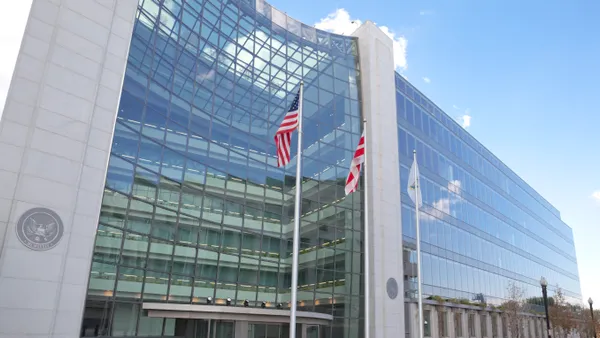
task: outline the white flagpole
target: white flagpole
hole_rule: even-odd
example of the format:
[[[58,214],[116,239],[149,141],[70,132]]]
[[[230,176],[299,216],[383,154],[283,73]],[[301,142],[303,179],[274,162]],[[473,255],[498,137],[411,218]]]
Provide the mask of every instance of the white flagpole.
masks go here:
[[[416,240],[417,262],[417,272],[418,294],[418,317],[419,329],[418,327],[419,338],[423,338],[423,314],[422,293],[421,270],[421,261],[420,238],[420,228],[419,221],[420,223],[419,205],[420,181],[417,168],[418,168],[416,153],[416,150],[413,150],[413,154],[415,182],[415,199],[416,221]]]
[[[364,302],[365,306],[364,323],[364,338],[370,338],[370,298],[369,294],[370,290],[370,276],[369,272],[370,268],[370,258],[369,251],[370,247],[369,243],[370,239],[369,230],[369,218],[368,191],[367,168],[368,163],[367,160],[367,147],[368,143],[367,136],[367,121],[363,119],[364,145],[363,179],[364,181],[363,187],[364,193],[364,237],[364,281]]]
[[[302,152],[302,138],[303,134],[302,129],[303,90],[303,80],[300,84],[298,108],[298,142],[297,153],[296,188],[294,214],[293,247],[292,269],[291,292],[290,330],[289,338],[296,338],[296,322],[297,300],[297,293],[299,254],[299,239],[301,212],[302,184],[302,162],[301,158]]]

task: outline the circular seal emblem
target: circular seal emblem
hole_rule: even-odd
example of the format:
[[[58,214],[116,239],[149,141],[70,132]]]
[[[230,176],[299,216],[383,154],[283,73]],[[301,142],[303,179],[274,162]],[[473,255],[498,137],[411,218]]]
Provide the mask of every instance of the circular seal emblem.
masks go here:
[[[398,293],[398,286],[397,281],[393,278],[389,278],[387,281],[386,285],[386,289],[388,296],[390,299],[394,299],[397,297]]]
[[[19,219],[16,225],[16,231],[18,239],[23,245],[32,250],[39,251],[45,251],[54,248],[62,238],[64,229],[62,221],[58,215],[53,211],[46,208],[33,208],[24,213]]]

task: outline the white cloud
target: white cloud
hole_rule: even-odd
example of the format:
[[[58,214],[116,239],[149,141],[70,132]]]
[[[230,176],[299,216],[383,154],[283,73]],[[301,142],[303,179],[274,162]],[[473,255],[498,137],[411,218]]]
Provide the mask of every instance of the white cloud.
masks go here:
[[[337,34],[348,35],[354,32],[362,23],[362,21],[357,19],[351,19],[348,11],[343,8],[339,8],[334,12],[329,14],[324,18],[314,25],[318,29],[325,30]]]
[[[454,180],[448,183],[448,191],[452,192],[456,194],[460,195],[461,189],[461,181],[459,180]]]
[[[380,29],[393,40],[393,44],[394,62],[396,70],[406,70],[407,66],[407,53],[406,55],[408,41],[405,37],[400,35],[398,37],[395,32],[391,31],[388,27],[384,26],[379,26]]]
[[[593,192],[591,196],[594,199],[598,202],[600,203],[600,190],[597,190]]]
[[[449,192],[454,194],[450,194],[449,198],[442,198],[433,202],[431,206],[426,205],[423,209],[426,213],[424,215],[424,219],[427,220],[443,219],[449,215],[455,217],[456,217],[457,207],[458,204],[462,203],[461,195],[462,189],[462,184],[460,180],[454,180],[449,182],[447,187]]]
[[[468,107],[466,110],[465,108],[463,115],[456,116],[455,119],[461,124],[463,128],[467,129],[471,125],[471,121],[472,117],[470,113],[470,109]],[[456,110],[462,110],[460,107],[453,103],[452,108]]]
[[[467,128],[471,125],[471,121],[472,117],[470,115],[466,114],[462,116],[461,117],[461,121],[462,127],[466,129]]]
[[[431,84],[431,79],[427,77],[423,77],[423,80],[424,82],[429,84],[430,82]]]
[[[433,11],[429,10],[421,10],[419,14],[422,16],[428,15],[432,15],[433,13]]]
[[[434,208],[446,214],[450,214],[450,207],[451,203],[450,199],[448,199],[444,198],[434,202],[433,205]]]
[[[470,109],[467,108],[464,112],[464,114],[457,117],[458,122],[462,125],[463,128],[467,129],[471,125],[471,121],[472,117],[470,113]],[[455,105],[454,104],[453,108],[459,110],[461,109]]]
[[[355,31],[362,23],[362,21],[358,19],[352,19],[348,11],[342,8],[340,8],[325,17],[315,24],[315,28],[338,34],[349,35]],[[379,26],[380,29],[393,40],[393,44],[394,62],[396,70],[401,71],[407,69],[407,60],[406,56],[407,44],[407,39],[403,36],[396,33],[386,26]]]
[[[210,81],[214,80],[215,75],[216,73],[214,69],[211,69],[207,72],[197,74],[196,79],[198,82],[202,82],[206,80]]]
[[[0,115],[1,117],[17,57],[32,1],[28,0],[12,1],[10,10],[5,10],[0,12],[0,44],[2,51],[0,54]]]

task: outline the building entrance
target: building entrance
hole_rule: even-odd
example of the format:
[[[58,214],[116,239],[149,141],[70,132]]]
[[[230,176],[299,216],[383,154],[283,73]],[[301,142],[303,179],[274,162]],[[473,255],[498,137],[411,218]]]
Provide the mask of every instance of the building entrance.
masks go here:
[[[289,338],[289,324],[283,323],[261,323],[242,321],[231,321],[204,319],[177,319],[176,323],[175,334],[178,338]],[[322,325],[297,324],[296,338],[327,338],[320,335],[320,331],[325,331],[326,326]]]
[[[175,337],[180,338],[289,338],[289,310],[280,310],[233,307],[150,303],[143,305],[149,317],[175,318]],[[330,338],[323,333],[328,332],[333,316],[320,313],[297,311],[296,338]]]
[[[236,337],[235,332],[235,322],[231,321],[194,319],[177,319],[175,327],[175,336],[183,338],[232,338]]]

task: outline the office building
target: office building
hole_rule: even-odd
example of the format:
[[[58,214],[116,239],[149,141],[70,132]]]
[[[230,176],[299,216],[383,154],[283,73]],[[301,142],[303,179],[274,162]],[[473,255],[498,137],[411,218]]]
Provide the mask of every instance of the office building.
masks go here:
[[[530,299],[539,295],[539,276],[561,286],[570,300],[581,299],[572,230],[562,222],[558,211],[393,69],[392,41],[370,21],[349,36],[331,34],[299,22],[261,0],[34,0],[0,125],[0,337],[69,337],[92,336],[280,338],[288,335],[295,183],[295,151],[290,164],[278,169],[273,137],[300,84],[304,80],[302,208],[298,290],[298,337],[363,337],[365,315],[369,315],[371,337],[391,338],[414,333],[414,308],[416,283],[414,206],[406,194],[406,182],[414,148],[420,163],[424,204],[421,220],[424,296],[502,304],[510,284],[516,282]],[[364,127],[367,120],[367,173],[357,192],[345,197],[344,185],[353,153]],[[371,288],[364,290],[365,275],[370,276]],[[472,327],[464,316],[465,333]],[[366,224],[371,240],[364,241]],[[540,328],[530,334],[544,336]],[[371,302],[365,309],[365,294]]]

